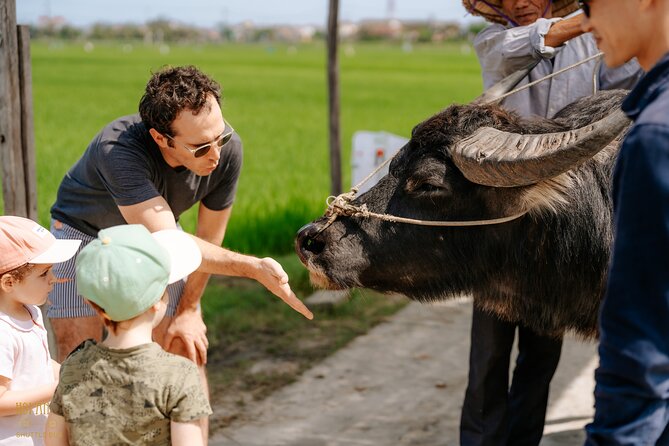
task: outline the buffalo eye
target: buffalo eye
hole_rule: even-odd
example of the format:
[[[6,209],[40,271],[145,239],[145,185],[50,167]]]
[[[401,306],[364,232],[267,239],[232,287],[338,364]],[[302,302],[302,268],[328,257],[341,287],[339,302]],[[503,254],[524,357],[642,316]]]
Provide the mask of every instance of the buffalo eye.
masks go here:
[[[407,181],[405,189],[407,193],[414,195],[418,195],[431,196],[445,194],[448,190],[447,186],[443,182],[433,178],[412,178]]]
[[[418,196],[434,197],[449,193],[451,189],[447,175],[448,169],[445,161],[431,153],[430,156],[426,156],[419,160],[414,164],[406,177],[404,189],[406,193]]]
[[[418,191],[421,192],[438,192],[444,189],[440,186],[435,185],[430,183],[424,183],[419,186]]]

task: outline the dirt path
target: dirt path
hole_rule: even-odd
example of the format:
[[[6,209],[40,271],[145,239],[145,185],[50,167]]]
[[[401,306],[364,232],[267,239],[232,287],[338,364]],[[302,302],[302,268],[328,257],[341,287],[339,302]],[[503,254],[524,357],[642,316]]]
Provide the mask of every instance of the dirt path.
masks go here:
[[[234,424],[218,432],[210,441],[211,446],[344,446],[457,445],[460,410],[466,383],[471,313],[471,302],[463,300],[435,306],[411,304],[387,322],[378,326],[306,373],[295,383],[280,390],[251,409],[251,421]],[[561,362],[553,382],[545,432],[541,446],[576,445],[583,443],[583,427],[592,417],[593,372],[597,362],[595,343],[586,344],[569,339],[565,341]]]

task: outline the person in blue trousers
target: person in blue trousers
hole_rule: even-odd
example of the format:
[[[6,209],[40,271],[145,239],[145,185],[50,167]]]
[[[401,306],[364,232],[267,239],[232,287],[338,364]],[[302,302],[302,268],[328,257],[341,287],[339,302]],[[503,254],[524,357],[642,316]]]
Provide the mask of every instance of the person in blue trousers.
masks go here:
[[[623,111],[633,120],[633,125],[624,139],[614,172],[613,189],[615,228],[613,250],[605,296],[601,307],[600,320],[599,366],[595,373],[595,414],[593,422],[586,427],[587,434],[586,445],[669,445],[669,100],[669,0],[592,0],[582,4],[585,15],[582,25],[584,30],[593,33],[608,66],[619,66],[634,57],[647,72],[623,103]]]

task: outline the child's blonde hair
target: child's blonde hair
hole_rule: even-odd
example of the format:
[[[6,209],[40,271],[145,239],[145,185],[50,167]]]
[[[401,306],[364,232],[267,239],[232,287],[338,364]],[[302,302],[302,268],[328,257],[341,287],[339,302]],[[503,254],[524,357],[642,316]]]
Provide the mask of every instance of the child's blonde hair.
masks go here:
[[[90,300],[85,301],[93,308],[103,321],[104,326],[108,329],[113,333],[116,333],[119,323],[118,321],[113,321],[102,308]]]

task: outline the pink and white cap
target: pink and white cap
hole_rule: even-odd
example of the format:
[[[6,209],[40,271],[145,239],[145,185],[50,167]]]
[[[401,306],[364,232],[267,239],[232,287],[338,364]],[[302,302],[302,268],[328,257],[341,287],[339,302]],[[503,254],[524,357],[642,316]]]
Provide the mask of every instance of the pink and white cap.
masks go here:
[[[63,262],[74,256],[81,242],[80,240],[58,240],[46,229],[30,219],[13,216],[0,216],[0,275],[28,263],[37,264],[50,264]]]

